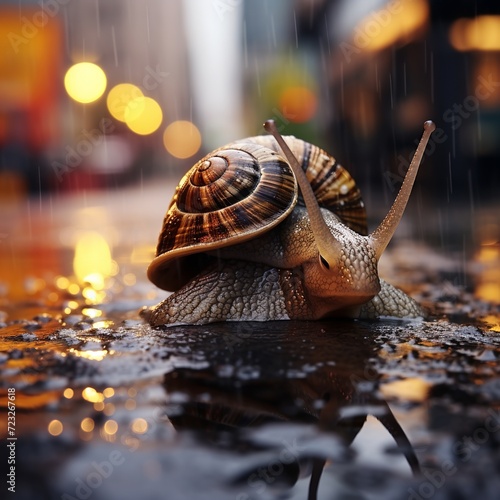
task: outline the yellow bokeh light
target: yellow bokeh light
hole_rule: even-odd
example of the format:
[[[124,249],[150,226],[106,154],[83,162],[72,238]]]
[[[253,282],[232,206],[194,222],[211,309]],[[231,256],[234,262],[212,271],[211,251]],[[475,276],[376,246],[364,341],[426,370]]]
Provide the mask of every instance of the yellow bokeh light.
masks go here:
[[[106,421],[103,428],[105,433],[111,435],[115,435],[118,430],[118,425],[116,421],[112,420],[107,420],[109,421]]]
[[[134,433],[139,434],[143,434],[147,432],[148,428],[148,424],[146,420],[142,418],[138,418],[134,419],[131,425],[131,428]]]
[[[110,353],[106,350],[83,350],[83,351],[71,348],[69,351],[72,355],[85,359],[93,361],[101,361]],[[96,393],[97,395],[95,399],[87,399],[91,402],[100,401],[104,401],[104,396],[100,393]],[[94,323],[94,327],[95,325],[98,323]]]
[[[94,308],[86,308],[82,309],[82,314],[90,318],[96,318],[102,316],[102,311]]]
[[[68,399],[71,399],[73,397],[74,393],[73,389],[69,388],[66,388],[63,393],[63,396]]]
[[[63,430],[63,424],[58,420],[52,420],[48,425],[48,432],[53,436],[57,436],[61,434]]]
[[[67,277],[62,276],[58,276],[56,279],[56,284],[57,288],[62,289],[67,289],[70,283]]]
[[[450,28],[449,35],[449,39],[451,44],[456,50],[463,51],[482,50],[487,51],[500,51],[500,16],[488,15],[490,16],[479,16],[470,19],[466,18],[457,19]]]
[[[91,432],[94,428],[95,424],[93,419],[88,417],[82,420],[80,426],[83,431],[87,432]]]
[[[68,286],[68,292],[73,295],[79,294],[80,288],[77,284],[73,283]]]
[[[107,98],[107,107],[111,115],[116,119],[125,123],[125,112],[130,101],[143,97],[143,93],[139,87],[129,83],[122,83],[113,87],[109,92]]]
[[[163,118],[163,114],[160,105],[153,99],[149,97],[139,97],[129,101],[126,106],[124,112],[125,122],[132,131],[140,135],[147,135],[156,131],[161,125]]]
[[[110,398],[110,397],[114,396],[115,392],[114,388],[110,387],[108,387],[104,389],[103,394],[106,398]]]
[[[177,158],[182,159],[188,158],[197,153],[201,146],[201,135],[199,130],[192,122],[184,120],[178,120],[170,124],[165,130],[163,136],[163,142],[166,149],[171,155]]]
[[[81,235],[76,244],[73,265],[75,275],[80,283],[90,283],[100,286],[104,283],[104,279],[110,276],[112,271],[112,264],[111,251],[107,242],[103,236],[96,232],[88,232]]]
[[[90,284],[94,290],[101,290],[103,289],[105,284],[104,281],[104,277],[101,273],[97,272],[93,273],[91,273],[86,276],[86,282]]]
[[[90,387],[86,387],[82,392],[82,397],[86,400],[93,403],[101,402],[105,399],[102,393],[97,392],[94,388]]]
[[[385,398],[398,398],[400,399],[418,402],[424,401],[427,397],[431,384],[427,381],[423,379],[415,377],[402,380],[398,380],[384,384],[380,388],[381,392]]]
[[[375,11],[363,19],[358,25],[355,30],[354,41],[357,49],[365,49],[369,51],[379,51],[395,43],[408,40],[427,23],[429,16],[429,6],[427,0],[401,0],[392,5],[379,11]]]
[[[69,68],[64,78],[64,86],[69,96],[76,101],[82,103],[89,103],[94,101],[101,97],[106,89],[107,81],[106,75],[102,69],[94,63],[86,62],[82,62],[74,65]]]
[[[500,303],[500,245],[494,244],[486,244],[481,246],[474,259],[478,269],[476,277],[476,285],[475,296],[484,301],[496,304]]]

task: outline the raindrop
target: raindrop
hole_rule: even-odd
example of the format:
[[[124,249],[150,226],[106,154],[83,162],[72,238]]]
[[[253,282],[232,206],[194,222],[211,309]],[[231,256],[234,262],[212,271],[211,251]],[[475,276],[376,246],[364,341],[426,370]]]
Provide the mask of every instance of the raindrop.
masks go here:
[[[433,52],[431,50],[431,62],[430,60],[431,70],[430,80],[431,82],[431,101],[434,105],[434,66],[433,62],[434,62]]]
[[[150,42],[150,23],[149,12],[149,8],[150,7],[146,6],[146,23],[147,37],[148,45]]]
[[[294,24],[295,42],[297,50],[298,48],[298,33],[297,22],[296,13],[294,9],[293,14]]]
[[[272,44],[275,49],[277,46],[276,33],[275,28],[274,17],[272,14],[270,17],[270,24],[271,34]]]
[[[254,59],[255,73],[255,81],[257,88],[257,93],[259,97],[259,99],[262,95],[260,77],[260,71],[259,67],[258,60],[257,58]]]
[[[248,48],[247,29],[247,25],[245,19],[243,22],[243,53],[244,63],[245,69],[248,69]]]
[[[328,50],[328,54],[331,56],[331,50],[329,32],[328,19],[326,13],[325,14],[324,18],[325,22],[325,32]]]
[[[99,0],[95,0],[95,7],[96,19],[97,33],[97,37],[101,38],[100,37],[100,15],[99,10],[100,12],[99,4]]]
[[[115,28],[113,24],[111,27],[112,38],[113,48],[113,52],[114,56],[115,66],[118,67],[117,47],[116,43]]]

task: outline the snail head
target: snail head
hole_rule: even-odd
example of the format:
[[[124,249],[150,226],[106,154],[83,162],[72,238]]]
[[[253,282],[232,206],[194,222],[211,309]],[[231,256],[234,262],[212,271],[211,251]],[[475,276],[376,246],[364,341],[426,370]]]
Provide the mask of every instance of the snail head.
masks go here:
[[[330,213],[325,214],[320,207],[305,173],[294,155],[278,131],[273,120],[267,120],[263,127],[274,136],[296,177],[309,217],[310,225],[318,252],[318,256],[312,276],[312,287],[316,296],[330,297],[334,295],[350,304],[362,303],[376,295],[380,289],[377,267],[378,261],[394,234],[405,210],[427,144],[432,133],[435,129],[435,124],[431,121],[424,122],[424,131],[398,194],[388,213],[379,226],[368,236],[360,235],[342,223],[339,218]]]

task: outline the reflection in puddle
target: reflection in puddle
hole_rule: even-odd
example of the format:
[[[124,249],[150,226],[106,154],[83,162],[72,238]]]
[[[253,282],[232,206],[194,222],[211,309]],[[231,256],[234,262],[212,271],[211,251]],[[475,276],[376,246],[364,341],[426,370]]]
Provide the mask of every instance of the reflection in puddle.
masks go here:
[[[500,243],[482,244],[476,255],[472,264],[476,269],[476,283],[475,296],[479,299],[496,304],[500,304]]]
[[[383,384],[380,388],[381,393],[384,397],[397,399],[397,398],[415,402],[424,402],[427,398],[429,390],[432,385],[431,383],[420,378],[413,377],[415,378],[407,378],[403,380],[399,380]]]
[[[78,477],[85,482],[94,464],[109,460],[112,452],[124,459],[92,494],[92,499],[153,497],[159,491],[168,491],[175,498],[315,498],[409,498],[409,488],[426,493],[426,476],[418,472],[417,457],[423,472],[448,461],[457,469],[440,491],[451,496],[461,482],[485,473],[484,483],[492,485],[488,467],[477,467],[477,460],[496,468],[500,462],[495,432],[466,461],[452,451],[455,442],[481,428],[493,409],[500,408],[500,346],[495,334],[500,331],[500,313],[492,303],[498,302],[498,245],[484,241],[469,268],[477,284],[476,290],[464,290],[450,265],[443,270],[444,259],[422,246],[414,251],[395,245],[387,256],[398,276],[409,276],[417,294],[436,309],[435,320],[424,321],[243,323],[152,330],[139,316],[140,307],[158,302],[160,292],[146,281],[145,269],[152,256],[157,227],[151,223],[151,234],[142,233],[147,215],[124,213],[120,208],[54,209],[54,216],[39,224],[36,210],[29,214],[31,233],[18,234],[19,221],[4,231],[13,237],[0,245],[0,374],[0,404],[5,408],[7,387],[16,387],[19,458],[19,477],[25,477],[21,498],[60,498],[65,494],[75,497]],[[418,258],[426,263],[413,274],[403,268],[405,259]]]
[[[379,375],[370,365],[370,357],[376,353],[378,345],[363,335],[363,327],[342,325],[340,331],[331,336],[318,334],[329,330],[330,325],[321,325],[317,328],[291,323],[286,325],[268,326],[279,339],[276,343],[267,343],[262,327],[252,325],[254,336],[232,344],[231,365],[241,368],[233,371],[220,370],[221,363],[228,364],[227,355],[222,350],[207,370],[179,369],[165,376],[165,389],[172,399],[167,405],[167,415],[177,430],[195,432],[198,439],[217,447],[237,449],[243,447],[249,452],[269,450],[263,463],[257,463],[244,474],[239,474],[238,483],[251,486],[260,469],[267,469],[267,486],[282,479],[290,489],[301,478],[310,476],[308,498],[317,498],[323,467],[335,467],[335,463],[349,463],[347,449],[357,437],[357,449],[363,448],[362,428],[369,438],[373,423],[369,416],[374,416],[393,438],[392,443],[406,459],[411,470],[418,472],[418,460],[406,435],[387,404],[376,396]],[[285,464],[279,460],[285,449],[274,436],[267,444],[258,428],[271,428],[279,436],[281,432],[277,423],[297,429],[300,436],[313,423],[324,436],[314,434],[316,439],[324,439],[325,445],[313,446],[306,441],[299,452]],[[259,376],[249,377],[240,369],[246,366],[260,367]],[[388,464],[390,460],[384,457],[385,451],[378,449],[381,455],[371,457],[375,462]],[[336,437],[330,450],[328,434]],[[226,334],[237,333],[237,329],[230,328]],[[354,347],[350,341],[354,336],[357,340]],[[306,428],[293,427],[302,423]],[[371,446],[372,454],[378,450]],[[289,376],[292,369],[296,376]]]

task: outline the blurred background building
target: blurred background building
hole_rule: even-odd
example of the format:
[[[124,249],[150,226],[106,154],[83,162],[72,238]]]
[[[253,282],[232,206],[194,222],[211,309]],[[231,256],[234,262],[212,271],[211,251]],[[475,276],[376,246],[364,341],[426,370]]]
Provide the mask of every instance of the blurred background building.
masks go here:
[[[438,124],[418,181],[419,204],[464,204],[473,207],[489,198],[496,199],[500,180],[500,12],[493,2],[405,0],[349,2],[345,0],[147,0],[139,3],[133,0],[0,0],[0,194],[2,198],[42,193],[63,193],[135,183],[161,174],[179,175],[206,152],[232,140],[262,133],[262,121],[273,116],[283,132],[314,142],[333,154],[356,176],[369,206],[373,198],[389,203],[398,189],[425,120],[431,118]]]

